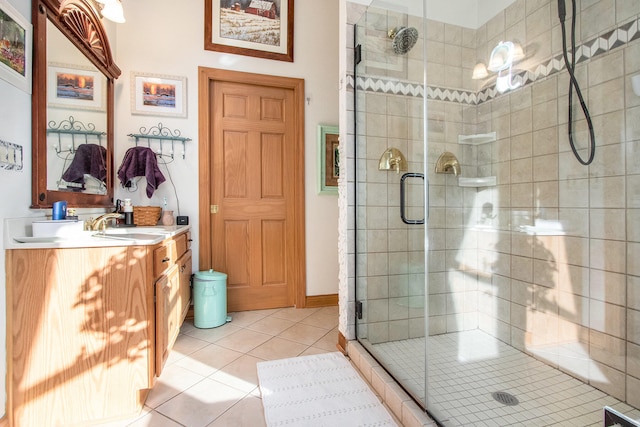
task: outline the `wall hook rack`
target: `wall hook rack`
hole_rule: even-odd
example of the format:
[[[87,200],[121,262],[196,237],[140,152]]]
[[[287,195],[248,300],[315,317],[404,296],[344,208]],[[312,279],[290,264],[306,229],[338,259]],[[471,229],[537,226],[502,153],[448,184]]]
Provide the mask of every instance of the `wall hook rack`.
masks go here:
[[[69,116],[69,119],[60,121],[59,123],[53,120],[48,122],[47,135],[52,134],[57,135],[57,142],[54,146],[56,153],[66,152],[75,153],[76,149],[76,137],[84,139],[84,143],[89,143],[90,138],[97,138],[98,144],[102,146],[102,137],[106,135],[106,132],[96,131],[93,123],[84,124],[83,122],[75,120],[73,116]],[[62,150],[62,135],[71,135],[71,141],[68,150]]]
[[[182,144],[182,158],[185,159],[185,145],[187,141],[191,141],[191,138],[182,137],[181,133],[178,129],[172,130],[159,123],[158,125],[149,128],[143,127],[139,128],[139,133],[131,133],[127,135],[134,138],[136,146],[140,144],[142,139],[146,139],[148,148],[151,148],[151,141],[155,140],[159,141],[159,149],[153,151],[162,156],[170,156],[173,160],[175,144],[177,142]],[[162,145],[165,143],[170,143],[170,148],[168,154],[166,154],[167,149]]]

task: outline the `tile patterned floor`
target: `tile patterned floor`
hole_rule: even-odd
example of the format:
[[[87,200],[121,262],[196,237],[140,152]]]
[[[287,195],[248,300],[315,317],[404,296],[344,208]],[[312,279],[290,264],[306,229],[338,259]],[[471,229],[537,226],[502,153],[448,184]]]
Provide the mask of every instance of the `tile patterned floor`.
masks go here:
[[[197,427],[257,427],[265,425],[257,377],[256,362],[337,351],[336,346],[338,334],[338,307],[297,309],[291,308],[231,313],[232,321],[220,327],[209,329],[195,329],[192,319],[185,322],[161,376],[148,396],[143,413],[134,418],[104,425],[102,427],[176,427],[180,426]]]
[[[522,426],[560,426],[565,427],[602,426],[602,407],[609,406],[634,419],[640,419],[640,411],[532,357],[509,346],[479,330],[433,336],[429,338],[430,370],[429,380],[431,385],[429,396],[434,414],[444,426],[482,426],[499,425]],[[415,397],[424,402],[425,360],[425,344],[424,337],[372,345],[374,354]],[[494,400],[491,392],[505,391],[515,396],[521,402],[515,406],[506,406]]]

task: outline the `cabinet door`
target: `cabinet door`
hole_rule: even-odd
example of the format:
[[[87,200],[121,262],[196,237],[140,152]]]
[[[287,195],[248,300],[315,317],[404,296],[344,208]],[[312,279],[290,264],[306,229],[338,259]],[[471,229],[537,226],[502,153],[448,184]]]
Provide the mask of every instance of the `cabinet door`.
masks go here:
[[[178,335],[180,324],[181,307],[179,302],[180,296],[179,290],[180,282],[179,266],[175,263],[166,273],[156,281],[155,289],[156,299],[156,376],[160,376],[165,363]]]
[[[191,288],[192,262],[192,253],[189,249],[177,262],[180,272],[180,314],[180,325],[183,322],[189,310],[191,301]]]
[[[86,425],[92,421],[131,415],[142,408],[144,391],[152,387],[149,371],[154,369],[151,343],[153,339],[150,319],[153,314],[153,300],[149,283],[150,261],[145,247],[130,246],[122,247],[7,250],[7,361],[8,413],[13,426],[37,426]]]

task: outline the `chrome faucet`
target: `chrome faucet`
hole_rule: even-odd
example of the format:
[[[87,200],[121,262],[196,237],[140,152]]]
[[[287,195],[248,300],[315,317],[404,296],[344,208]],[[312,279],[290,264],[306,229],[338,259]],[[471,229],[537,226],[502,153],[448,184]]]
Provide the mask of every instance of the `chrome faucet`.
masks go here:
[[[98,217],[94,220],[91,218],[87,219],[84,224],[84,229],[87,230],[100,231],[104,233],[107,225],[107,221],[114,219],[119,219],[124,217],[124,215],[116,212],[107,213],[102,215]]]

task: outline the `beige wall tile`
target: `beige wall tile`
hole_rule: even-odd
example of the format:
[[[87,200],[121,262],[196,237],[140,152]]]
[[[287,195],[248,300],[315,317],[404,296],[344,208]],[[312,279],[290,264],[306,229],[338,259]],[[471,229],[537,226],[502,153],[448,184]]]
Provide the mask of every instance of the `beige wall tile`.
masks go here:
[[[594,330],[590,330],[589,353],[592,359],[605,365],[624,372],[626,365],[626,341]]]
[[[558,263],[559,277],[559,289],[564,292],[568,292],[574,294],[588,297],[590,294],[590,270],[586,267],[577,266],[564,263]]]
[[[626,384],[627,388],[626,390],[627,402],[634,407],[640,407],[640,381],[638,378],[627,375],[626,378]]]
[[[559,181],[559,199],[561,207],[574,208],[584,208],[588,207],[589,199],[589,181],[585,179],[573,179],[571,180],[563,180]]]
[[[572,236],[589,237],[589,210],[585,208],[560,208],[558,212],[558,219],[562,227],[562,231],[568,235]]]
[[[590,237],[597,239],[625,240],[626,234],[626,209],[592,209],[589,211],[590,223]]]
[[[565,321],[567,321],[577,325],[581,325],[587,327],[589,326],[589,302],[588,298],[568,292],[558,291],[558,309],[560,317]]]
[[[627,175],[627,193],[626,208],[640,208],[640,175]]]
[[[625,242],[609,240],[590,239],[590,265],[592,269],[604,270],[616,273],[625,273],[626,269],[626,247]]]
[[[532,114],[531,107],[528,107],[521,110],[511,113],[511,135],[520,135],[525,133],[529,133],[533,130],[532,121]]]
[[[601,146],[597,147],[597,154],[594,158],[593,162],[590,166],[590,176],[595,177],[618,176],[623,176],[625,173],[625,152],[626,146],[623,142],[617,144]]]
[[[627,275],[627,307],[636,310],[640,310],[640,277]]]
[[[626,277],[624,274],[608,272],[600,270],[592,269],[590,273],[590,297],[602,301],[623,306],[626,304]]]
[[[629,242],[627,245],[627,274],[635,276],[640,276],[640,266],[637,259],[640,259],[640,243],[633,243]]]
[[[533,259],[526,257],[512,256],[511,271],[511,275],[514,279],[526,282],[532,282],[533,278]]]
[[[556,195],[557,193],[558,167],[558,154],[548,154],[550,155],[537,156],[533,158],[533,181],[537,183],[545,181],[553,181],[556,189]]]
[[[613,52],[599,56],[591,60],[588,65],[589,86],[594,86],[610,80],[623,77],[624,73],[624,58],[622,50],[615,50]]]
[[[625,379],[625,374],[606,365],[593,361],[591,362],[589,369],[589,383],[601,390],[614,397],[625,401],[626,394]]]
[[[590,113],[595,116],[620,110],[624,108],[624,96],[625,92],[624,87],[624,78],[621,77],[590,87],[588,92],[589,108]]]
[[[619,306],[591,299],[590,302],[589,315],[590,313],[590,327],[598,331],[624,339],[627,327],[625,323],[625,317],[627,317],[624,307]]]
[[[637,378],[640,378],[640,345],[632,344],[634,343],[627,342],[627,351],[626,355],[627,361],[627,373]],[[640,394],[640,390],[638,390],[639,395]]]

